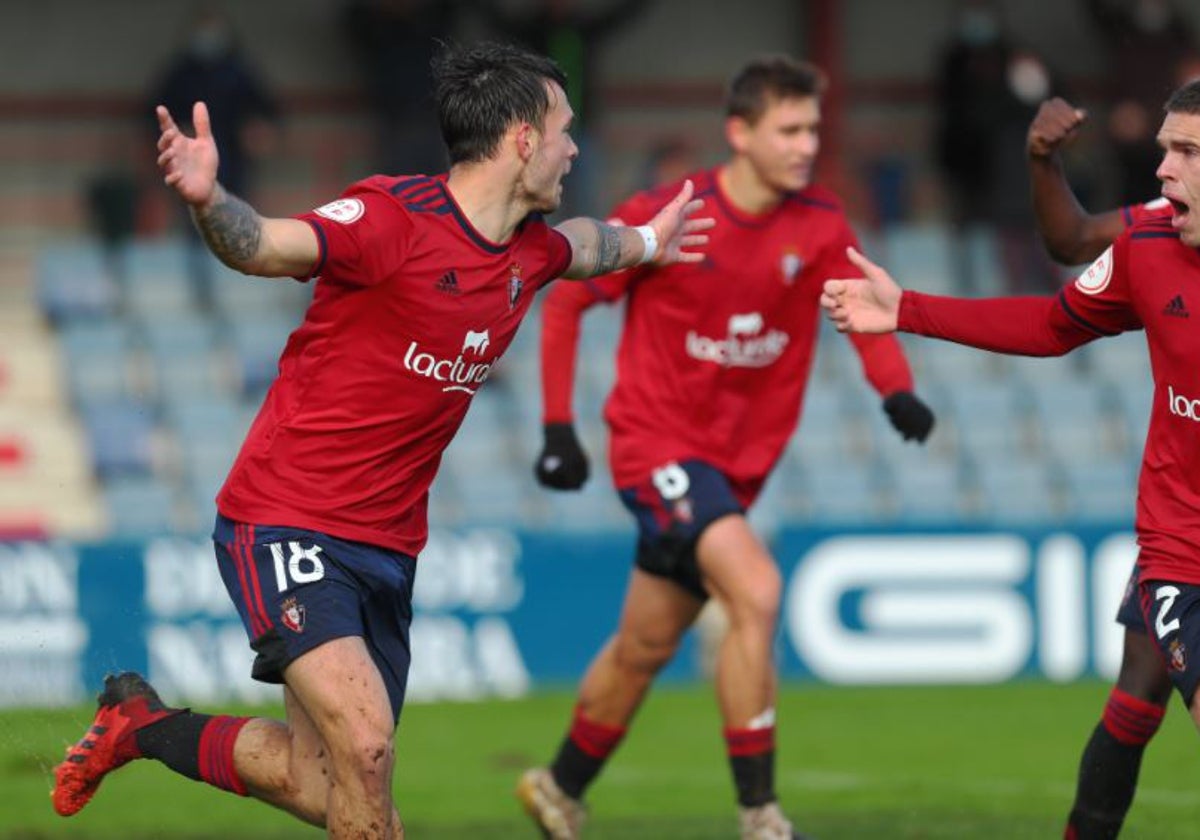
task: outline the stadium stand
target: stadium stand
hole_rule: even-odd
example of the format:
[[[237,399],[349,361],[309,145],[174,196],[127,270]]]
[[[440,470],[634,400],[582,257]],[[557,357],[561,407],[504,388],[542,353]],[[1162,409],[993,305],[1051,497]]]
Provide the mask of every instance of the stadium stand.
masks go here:
[[[125,537],[165,531],[204,534],[211,525],[214,495],[277,368],[278,356],[312,292],[307,284],[242,277],[213,262],[213,304],[202,308],[189,291],[183,242],[166,238],[133,244],[113,259],[96,246],[71,239],[46,245],[36,259],[36,304],[44,323],[20,333],[41,348],[2,380],[39,394],[25,399],[44,414],[61,401],[66,417],[21,424],[38,432],[17,442],[0,421],[0,528],[6,520],[4,498],[57,511],[64,497],[79,499],[78,525]],[[1006,359],[949,344],[904,338],[922,391],[939,412],[939,427],[925,449],[902,444],[890,428],[847,340],[825,326],[801,426],[755,514],[766,527],[791,520],[835,525],[869,518],[891,524],[951,523],[985,525],[1042,524],[1070,516],[1086,519],[1130,519],[1133,511],[1134,466],[1144,436],[1148,399],[1144,343],[1138,335],[1096,344],[1067,359]],[[593,480],[581,494],[542,494],[530,478],[541,408],[536,310],[478,396],[431,495],[434,523],[599,529],[628,527],[628,516],[614,496],[607,473],[602,404],[614,377],[614,356],[623,310],[616,306],[593,308],[584,320],[576,401],[579,430],[593,461]],[[924,224],[884,231],[878,238],[897,275],[917,277],[932,291],[953,287],[951,242],[946,230]],[[4,490],[6,478],[32,457],[44,464],[43,475],[70,492],[19,493]],[[969,235],[971,258],[985,265],[995,245],[979,230]],[[6,365],[17,346],[5,347]]]

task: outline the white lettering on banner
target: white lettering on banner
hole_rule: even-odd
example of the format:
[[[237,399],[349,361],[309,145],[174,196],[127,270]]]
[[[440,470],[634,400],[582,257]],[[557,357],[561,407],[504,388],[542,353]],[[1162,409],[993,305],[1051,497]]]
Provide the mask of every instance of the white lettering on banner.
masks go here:
[[[77,606],[77,583],[78,559],[73,551],[32,543],[0,544],[0,615],[34,612],[52,613],[57,612],[74,612]]]
[[[236,611],[222,580],[211,542],[171,538],[154,539],[148,544],[143,555],[143,564],[145,579],[145,602],[150,611],[158,618],[187,617],[200,615],[221,618],[237,616]]]
[[[1039,658],[1042,670],[1051,680],[1064,682],[1076,679],[1085,671],[1087,658],[1085,600],[1080,597],[1084,581],[1084,549],[1078,540],[1067,535],[1057,535],[1046,540],[1039,548],[1035,572],[1036,578]]]
[[[441,383],[448,383],[443,391],[462,391],[473,395],[477,389],[489,376],[493,362],[466,362],[465,354],[480,356],[486,352],[490,345],[488,330],[480,332],[468,331],[465,337],[462,351],[453,359],[440,359],[431,352],[421,351],[416,341],[411,341],[402,361],[404,368],[420,376]]]
[[[25,707],[60,707],[68,703],[73,703],[87,694],[81,679],[81,670],[77,656],[65,657],[47,656],[43,650],[24,654],[0,653],[0,670],[5,676],[0,682],[0,708]]]
[[[1174,391],[1173,386],[1168,385],[1168,398],[1169,410],[1171,414],[1196,422],[1200,422],[1200,399],[1192,399]]]
[[[1013,587],[1028,575],[1030,562],[1028,544],[1014,536],[991,535],[980,537],[923,535],[908,537],[841,537],[822,542],[809,552],[789,582],[785,603],[785,622],[792,644],[818,677],[834,683],[993,682],[1014,677],[1026,663],[1032,640],[1032,622],[1027,601]],[[848,627],[839,615],[843,596],[861,590],[860,616],[863,629]]]
[[[512,533],[502,530],[484,530],[472,531],[460,536],[444,532],[432,532],[417,564],[416,584],[414,590],[414,606],[420,610],[431,611],[464,608],[479,612],[501,612],[511,609],[521,601],[524,593],[523,581],[519,573],[520,543]]]
[[[1124,627],[1115,620],[1131,573],[1138,555],[1136,535],[1132,533],[1118,533],[1104,539],[1094,550],[1092,573],[1092,604],[1095,668],[1099,675],[1112,679],[1118,675],[1124,647]]]
[[[528,692],[530,679],[517,643],[507,622],[498,617],[482,618],[471,627],[460,618],[450,615],[416,615],[410,631],[410,646],[413,656],[408,685],[408,697],[415,701],[445,699],[464,700],[492,696],[515,697]]]
[[[150,681],[163,696],[189,701],[212,702],[231,698],[246,702],[278,701],[281,697],[279,687],[254,681],[250,675],[254,656],[240,624],[197,622],[187,623],[157,623],[148,630],[147,637]]]

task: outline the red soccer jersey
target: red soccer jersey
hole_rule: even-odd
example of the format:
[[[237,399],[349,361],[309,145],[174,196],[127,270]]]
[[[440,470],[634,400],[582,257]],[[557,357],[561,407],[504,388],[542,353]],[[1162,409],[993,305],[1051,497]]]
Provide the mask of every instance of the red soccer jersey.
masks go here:
[[[1169,218],[1171,214],[1171,206],[1169,200],[1160,197],[1140,204],[1128,205],[1121,208],[1122,217],[1125,227],[1129,228],[1142,221],[1157,216],[1165,216]]]
[[[604,413],[610,428],[610,462],[617,487],[629,487],[644,481],[652,470],[669,461],[700,458],[718,468],[743,489],[741,501],[748,505],[779,457],[798,421],[818,332],[820,291],[825,278],[861,275],[845,255],[847,245],[858,245],[834,195],[816,186],[787,197],[780,206],[758,217],[739,211],[721,191],[715,169],[692,176],[706,215],[716,218],[703,263],[632,269],[578,284],[560,284],[545,302],[542,356],[547,421],[569,420],[574,343],[582,310],[594,303],[628,298],[625,322],[617,358],[617,379]],[[911,373],[898,342],[891,336],[854,336],[868,376],[881,395],[912,388]],[[678,184],[634,195],[614,215],[625,224],[644,224],[678,192]]]
[[[1200,252],[1181,243],[1168,214],[1151,213],[1124,233],[1078,278],[1055,297],[965,301],[904,292],[898,328],[1003,352],[1042,355],[1060,354],[1095,338],[1144,328],[1155,389],[1138,488],[1136,526],[1140,547],[1141,579],[1200,584],[1200,367],[1200,332],[1190,321],[1189,299],[1196,306],[1190,284],[1200,278]]]
[[[291,335],[280,359],[280,369],[217,500],[221,514],[245,522],[306,528],[415,555],[427,539],[427,495],[442,454],[463,419],[474,394],[511,341],[537,289],[563,272],[571,260],[568,241],[537,218],[526,220],[507,244],[490,243],[469,224],[449,193],[443,178],[377,176],[350,186],[341,199],[298,217],[311,224],[321,243],[320,259],[311,274],[319,281],[302,325]]]

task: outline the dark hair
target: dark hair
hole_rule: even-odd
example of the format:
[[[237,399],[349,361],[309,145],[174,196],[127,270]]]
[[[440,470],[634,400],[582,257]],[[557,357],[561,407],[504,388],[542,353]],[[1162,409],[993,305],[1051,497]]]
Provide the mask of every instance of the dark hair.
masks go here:
[[[552,60],[507,44],[482,42],[468,47],[445,46],[433,63],[434,87],[442,138],[447,148],[451,165],[486,160],[494,154],[505,132],[515,121],[528,122],[540,127],[551,106],[545,83],[554,81],[566,90],[567,76]]]
[[[820,97],[826,86],[824,74],[814,65],[782,55],[769,55],[754,59],[741,68],[731,81],[726,95],[726,115],[733,117],[739,117],[750,123],[756,122],[767,109],[771,101],[792,98]]]
[[[1200,115],[1200,78],[1185,84],[1174,91],[1167,101],[1164,110],[1168,113],[1182,113],[1196,115]]]

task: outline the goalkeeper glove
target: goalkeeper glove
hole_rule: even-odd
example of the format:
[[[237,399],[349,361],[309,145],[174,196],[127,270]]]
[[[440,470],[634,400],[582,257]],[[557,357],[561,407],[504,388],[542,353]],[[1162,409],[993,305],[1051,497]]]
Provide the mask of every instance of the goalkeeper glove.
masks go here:
[[[912,440],[923,443],[930,433],[935,423],[935,418],[931,409],[914,394],[907,391],[899,391],[888,396],[883,403],[883,408],[893,426],[901,435],[905,441]]]
[[[589,477],[589,464],[587,456],[580,444],[571,423],[548,423],[543,426],[544,442],[543,448],[537,459],[534,470],[537,481],[545,487],[558,490],[579,490]]]

